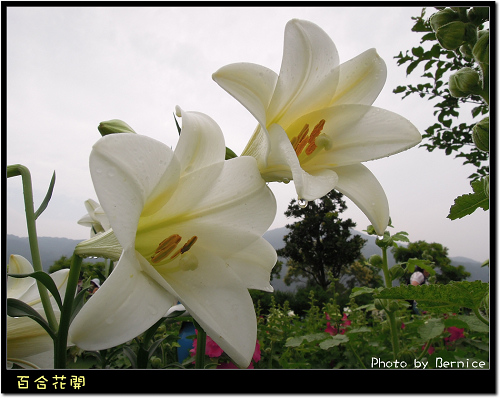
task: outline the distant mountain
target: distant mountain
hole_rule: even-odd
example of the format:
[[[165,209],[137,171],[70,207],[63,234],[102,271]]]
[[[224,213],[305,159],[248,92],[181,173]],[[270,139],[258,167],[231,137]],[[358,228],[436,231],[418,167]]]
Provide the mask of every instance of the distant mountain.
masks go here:
[[[75,247],[82,240],[76,240],[64,238],[39,237],[38,241],[43,270],[47,271],[52,264],[62,256],[71,257]],[[481,267],[481,263],[465,257],[450,257],[453,266],[463,265],[472,276],[467,279],[472,281],[479,280],[485,282],[489,282],[489,267]],[[7,235],[6,244],[6,261],[8,262],[10,254],[17,254],[22,256],[32,262],[28,238],[11,235]],[[263,237],[276,249],[281,249],[284,245],[283,237],[288,233],[287,227],[283,227],[267,231]],[[368,258],[374,254],[381,254],[380,248],[375,243],[376,237],[352,230],[352,234],[357,234],[367,241],[362,250],[363,257]],[[295,290],[300,283],[291,286],[287,286],[282,282],[287,270],[285,265],[282,271],[281,279],[271,281],[275,290],[290,291]],[[393,255],[389,251],[388,256],[389,266],[393,266],[395,262]],[[90,258],[85,261],[92,261]]]
[[[481,263],[465,257],[449,257],[453,266],[463,265],[467,272],[471,272],[471,275],[467,280],[473,281],[478,280],[485,282],[489,282],[489,267],[481,267]],[[375,254],[381,255],[381,250],[375,243],[376,237],[359,232],[355,230],[351,230],[352,234],[360,235],[364,239],[367,241],[361,251],[363,256],[368,259]],[[277,250],[284,247],[283,237],[288,233],[287,227],[283,227],[267,231],[263,237]],[[305,283],[292,284],[291,286],[286,286],[283,281],[284,276],[286,275],[287,269],[286,264],[284,264],[281,274],[281,279],[272,281],[272,285],[276,290],[291,291],[295,290],[299,286],[305,284]],[[395,260],[390,250],[388,252],[388,264],[390,268],[395,264]],[[400,242],[403,246],[405,244]]]
[[[75,240],[64,238],[42,237],[38,237],[38,242],[43,271],[48,271],[49,267],[62,256],[71,257],[76,246],[82,240]],[[32,263],[32,259],[30,249],[28,237],[20,237],[13,235],[7,235],[6,244],[6,259],[8,264],[10,254],[16,254],[24,257]]]

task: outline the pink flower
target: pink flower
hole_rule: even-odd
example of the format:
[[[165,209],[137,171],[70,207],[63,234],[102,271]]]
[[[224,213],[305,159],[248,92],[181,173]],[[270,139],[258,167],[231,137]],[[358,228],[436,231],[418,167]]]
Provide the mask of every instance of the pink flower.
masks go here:
[[[433,352],[434,354],[435,348],[431,346],[430,346],[427,352],[428,352],[429,355],[432,355]],[[426,345],[425,344],[422,346],[422,350],[424,350]]]
[[[260,345],[257,339],[256,346],[256,347],[252,358],[254,362],[256,362],[260,361],[261,357],[261,354]]]
[[[222,355],[223,351],[218,345],[216,342],[214,342],[207,334],[206,338],[206,342],[205,351],[206,355],[207,355],[212,358],[216,357],[220,357]],[[193,348],[190,350],[191,356],[195,356],[197,347],[197,339],[193,339]],[[197,330],[196,333],[197,335]]]
[[[223,351],[217,343],[215,342],[207,335],[206,340],[205,354],[212,358],[220,357],[223,353]],[[252,358],[254,362],[258,362],[261,358],[261,354],[260,345],[257,339],[256,343],[256,347]],[[217,364],[217,369],[240,369],[231,362]],[[193,339],[193,348],[190,350],[191,356],[195,356],[197,347],[197,339]],[[254,369],[253,362],[251,362],[247,369]]]
[[[338,329],[332,327],[330,322],[327,322],[327,327],[324,331],[334,336],[338,334]]]
[[[405,329],[405,327],[406,327],[404,323],[401,324],[401,329]]]
[[[351,321],[347,319],[348,316],[345,312],[342,319],[344,322],[343,321],[342,326],[349,326],[351,325]]]
[[[463,335],[464,330],[463,328],[459,328],[452,326],[450,327],[448,327],[447,330],[451,335],[448,337],[444,338],[444,340],[448,343],[450,343],[457,340],[461,338],[464,338],[464,333]]]

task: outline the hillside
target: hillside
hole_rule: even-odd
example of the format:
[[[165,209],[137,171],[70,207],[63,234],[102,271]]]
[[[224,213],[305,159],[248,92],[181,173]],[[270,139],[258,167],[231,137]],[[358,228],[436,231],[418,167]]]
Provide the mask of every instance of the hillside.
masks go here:
[[[42,262],[42,266],[45,271],[57,260],[62,256],[71,257],[75,246],[81,241],[64,238],[39,237],[39,249]],[[489,281],[489,267],[481,267],[481,263],[465,257],[451,257],[453,266],[462,265],[471,273],[470,281],[479,280],[485,282]],[[20,237],[13,235],[7,235],[6,244],[6,262],[11,254],[19,254],[31,261],[31,256],[27,237]],[[274,248],[278,249],[284,246],[283,238],[287,231],[286,227],[270,230],[264,234],[264,238],[269,241]],[[380,249],[375,243],[376,238],[353,230],[352,232],[359,235],[368,241],[362,249],[363,257],[368,258],[374,254],[381,254]],[[277,280],[273,280],[272,284],[276,290],[290,291],[295,289],[296,285],[286,286],[283,282],[283,278],[286,273],[286,266],[284,266],[282,272],[281,279]],[[388,255],[389,266],[394,265],[395,261],[390,251]],[[92,259],[88,259],[85,261],[92,261]]]

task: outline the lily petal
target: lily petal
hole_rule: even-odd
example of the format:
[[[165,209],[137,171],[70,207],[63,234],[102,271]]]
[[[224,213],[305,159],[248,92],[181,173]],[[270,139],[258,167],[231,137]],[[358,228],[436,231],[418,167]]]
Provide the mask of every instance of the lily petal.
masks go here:
[[[325,195],[333,189],[337,182],[337,177],[336,173],[328,169],[319,169],[308,172],[304,171],[300,164],[296,154],[284,130],[279,125],[273,124],[270,129],[271,145],[273,149],[269,156],[269,168],[263,175],[264,179],[268,175],[271,181],[278,176],[285,176],[289,175],[291,180],[293,178],[299,199],[303,199],[308,201],[316,199]]]
[[[127,247],[133,244],[139,218],[148,200],[148,211],[154,213],[169,197],[169,193],[173,192],[178,181],[180,168],[177,159],[171,149],[158,141],[145,136],[134,134],[113,134],[101,138],[94,146],[90,156],[90,171],[99,201],[107,216],[117,238],[123,247]]]
[[[156,249],[157,244],[173,233],[188,238],[194,235],[198,237],[197,245],[216,252],[223,257],[241,249],[254,241],[266,231],[272,222],[276,211],[276,203],[272,191],[266,187],[261,177],[254,158],[248,157],[239,157],[210,166],[182,178],[175,192],[165,207],[151,217],[141,217],[136,236],[136,247],[142,254]],[[141,232],[146,230],[151,231],[146,235]],[[231,246],[226,244],[231,240]]]
[[[54,344],[52,339],[44,328],[30,318],[26,317],[15,318],[7,317],[7,357],[12,358],[25,359],[31,356],[46,352],[52,359],[51,365],[53,366],[53,352]],[[56,319],[60,318],[60,312],[55,310]],[[40,362],[36,362],[37,366],[41,366]]]
[[[356,57],[340,65],[340,71],[339,82],[335,94],[330,102],[330,106],[334,105],[349,104],[358,104],[371,105],[379,95],[385,83],[387,75],[387,68],[385,63],[382,58],[378,55],[375,49],[369,49]]]
[[[31,278],[19,278],[7,277],[7,287],[8,297],[18,298],[28,290],[31,286],[35,284],[35,279]],[[23,257],[19,255],[11,255],[9,261],[8,269],[8,273],[13,274],[29,274],[34,272],[33,267],[29,261]]]
[[[145,263],[150,266],[145,259],[132,248],[124,251],[115,269],[101,287],[82,308],[71,324],[69,331],[71,341],[81,348],[87,350],[97,350],[112,347],[132,339],[145,331],[163,316],[170,307],[176,303],[176,299],[142,271],[141,263]]]
[[[262,126],[266,126],[266,110],[271,100],[278,77],[275,72],[265,67],[256,64],[248,63],[237,63],[224,66],[212,75],[214,81],[242,104],[257,120]]]
[[[223,160],[225,159],[225,144],[223,135],[221,130],[214,120],[206,115],[196,112],[184,112],[180,107],[176,107],[177,115],[182,117],[182,128],[178,143],[174,152],[180,163],[181,173],[189,173]]]
[[[336,189],[348,197],[360,208],[370,221],[378,235],[382,235],[387,227],[389,220],[389,207],[387,198],[383,189],[379,182],[369,169],[361,164],[348,165],[350,166],[337,167],[333,170],[338,174],[339,178]]]
[[[302,166],[307,170],[312,165],[339,166],[357,163],[389,156],[411,148],[421,141],[421,136],[416,127],[400,115],[383,109],[365,105],[348,104],[328,108],[306,115],[294,122],[290,129],[300,129],[306,122],[324,119],[326,121],[322,132],[327,135],[331,144],[328,149],[320,152],[315,158]]]
[[[256,242],[244,249],[238,252],[226,260],[229,265],[235,272],[238,276],[243,284],[249,289],[255,289],[272,292],[273,288],[270,284],[270,273],[276,262],[277,258],[276,250],[263,238],[259,238]]]
[[[246,287],[242,283],[238,277],[221,258],[199,249],[195,245],[191,250],[198,260],[198,266],[193,270],[188,271],[170,272],[163,278],[163,286],[174,294],[213,340],[241,367],[248,367],[254,351],[257,331],[256,327],[254,305]],[[152,271],[162,273],[161,267],[157,267]]]
[[[288,22],[285,28],[285,34],[283,56],[280,72],[274,93],[267,112],[267,126],[278,121],[284,129],[299,115],[324,107],[325,103],[329,103],[338,83],[338,74],[339,56],[335,45],[329,36],[320,28],[311,22],[295,19]]]

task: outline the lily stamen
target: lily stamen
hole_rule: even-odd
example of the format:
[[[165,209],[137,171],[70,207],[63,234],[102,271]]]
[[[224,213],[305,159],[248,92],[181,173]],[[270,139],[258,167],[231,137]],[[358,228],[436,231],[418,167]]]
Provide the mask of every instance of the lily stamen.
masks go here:
[[[325,119],[322,119],[314,128],[312,132],[308,141],[309,145],[306,149],[306,155],[310,155],[316,150],[317,146],[315,141],[318,136],[320,135],[325,123]]]
[[[180,235],[175,234],[170,236],[160,243],[154,254],[151,258],[152,263],[156,264],[167,258],[176,248],[182,239]],[[174,259],[180,254],[187,252],[194,244],[197,240],[197,236],[193,236],[178,250],[170,257],[170,261]]]

